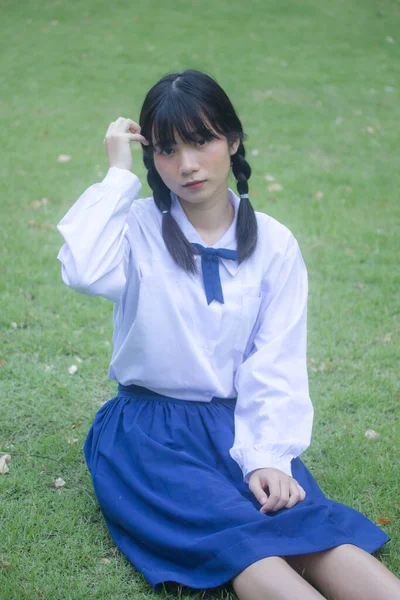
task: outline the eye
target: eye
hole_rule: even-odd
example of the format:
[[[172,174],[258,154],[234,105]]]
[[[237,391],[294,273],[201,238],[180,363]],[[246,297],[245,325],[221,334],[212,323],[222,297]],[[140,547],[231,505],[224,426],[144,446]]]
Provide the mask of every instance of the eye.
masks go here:
[[[158,152],[162,155],[168,156],[172,155],[174,151],[173,148],[169,147],[163,149]]]
[[[206,144],[206,140],[201,138],[199,139],[195,142],[197,146],[202,146]]]

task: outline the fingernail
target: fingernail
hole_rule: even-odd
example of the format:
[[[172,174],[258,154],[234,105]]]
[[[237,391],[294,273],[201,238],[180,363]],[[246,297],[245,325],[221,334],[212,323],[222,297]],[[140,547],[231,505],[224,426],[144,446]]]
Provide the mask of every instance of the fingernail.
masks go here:
[[[263,503],[267,502],[267,497],[265,496],[260,499],[260,503],[265,504]]]

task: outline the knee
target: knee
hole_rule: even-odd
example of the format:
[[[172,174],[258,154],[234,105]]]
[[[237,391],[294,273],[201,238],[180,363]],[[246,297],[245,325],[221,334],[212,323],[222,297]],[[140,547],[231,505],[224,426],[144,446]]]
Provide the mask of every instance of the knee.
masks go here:
[[[233,587],[236,593],[237,588],[241,588],[250,582],[254,582],[261,577],[264,578],[267,572],[271,572],[272,573],[278,569],[284,564],[287,564],[284,558],[276,556],[270,556],[262,559],[251,564],[243,570],[235,577],[231,581]]]

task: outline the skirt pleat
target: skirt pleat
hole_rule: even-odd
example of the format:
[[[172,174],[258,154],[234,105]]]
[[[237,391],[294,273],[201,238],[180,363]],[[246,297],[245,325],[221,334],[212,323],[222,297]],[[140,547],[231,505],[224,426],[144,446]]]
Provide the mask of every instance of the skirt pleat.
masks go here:
[[[234,442],[234,412],[236,399],[213,399],[210,403],[175,399],[159,395],[139,387],[119,385],[118,395],[103,405],[96,415],[84,446],[85,456],[102,513],[115,544],[153,588],[170,581],[197,589],[217,587],[228,582],[249,565],[267,556],[288,556],[322,551],[342,544],[352,544],[373,553],[390,539],[385,533],[360,512],[326,497],[300,458],[292,460],[292,475],[307,492],[306,499],[291,508],[265,514],[258,512],[261,506],[243,480],[242,471],[228,453]]]

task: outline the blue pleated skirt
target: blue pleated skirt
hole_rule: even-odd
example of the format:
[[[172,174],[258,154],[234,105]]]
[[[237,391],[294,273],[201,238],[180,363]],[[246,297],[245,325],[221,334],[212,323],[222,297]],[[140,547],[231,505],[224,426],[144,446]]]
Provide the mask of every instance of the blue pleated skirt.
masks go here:
[[[118,396],[105,403],[97,413],[84,445],[85,456],[102,513],[115,544],[154,589],[162,583],[172,582],[198,589],[218,587],[227,583],[252,563],[269,556],[286,556],[317,552],[343,544],[353,544],[371,553],[390,540],[381,529],[359,512],[326,497],[300,458],[292,460],[292,475],[307,492],[306,499],[291,508],[265,514],[259,512],[261,506],[243,480],[242,471],[228,453],[234,442],[234,412],[236,400],[214,398],[210,403],[175,399],[160,395],[138,386],[118,386]]]

